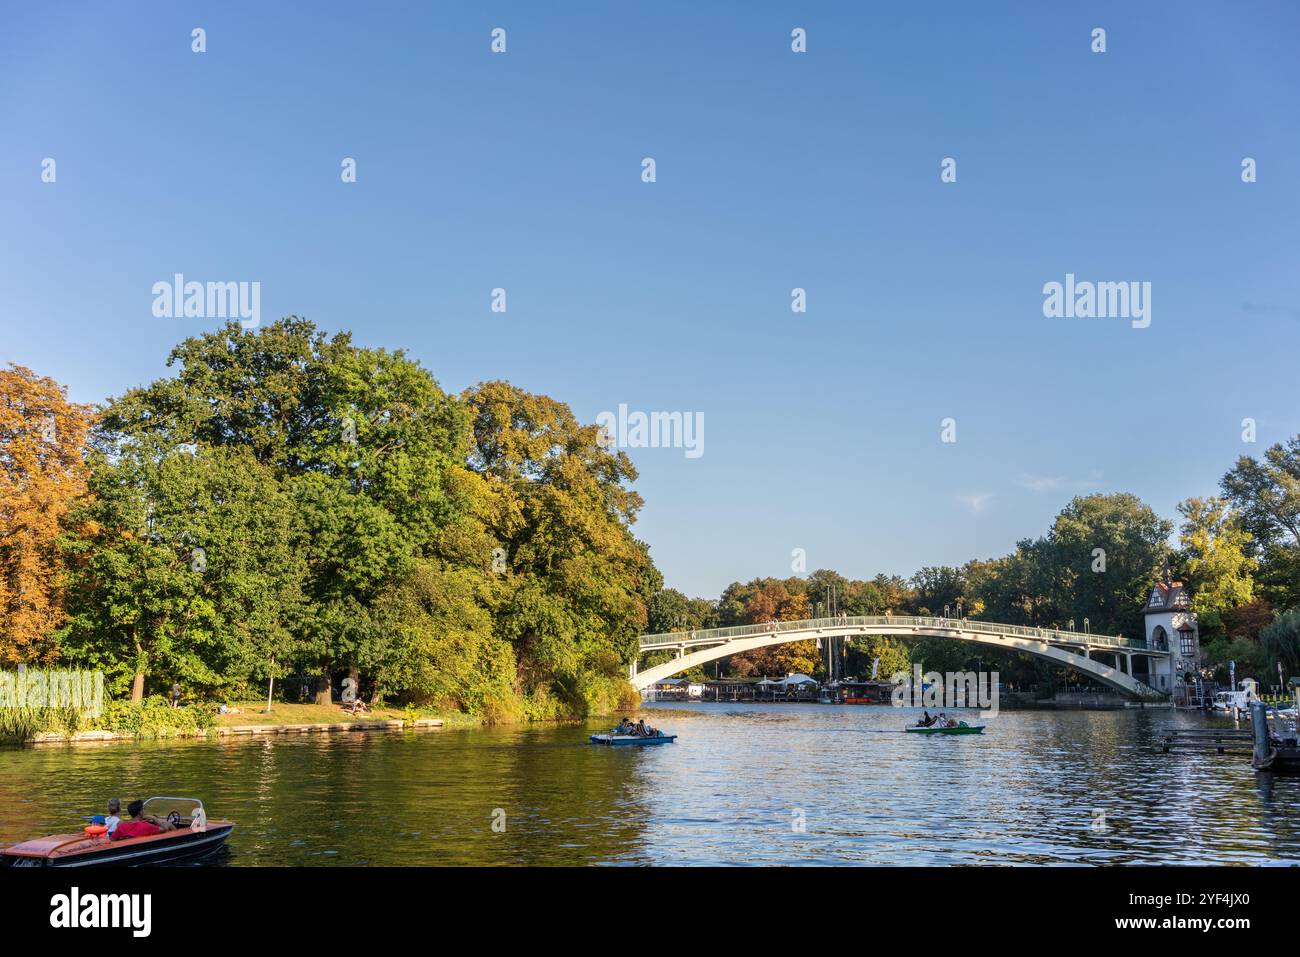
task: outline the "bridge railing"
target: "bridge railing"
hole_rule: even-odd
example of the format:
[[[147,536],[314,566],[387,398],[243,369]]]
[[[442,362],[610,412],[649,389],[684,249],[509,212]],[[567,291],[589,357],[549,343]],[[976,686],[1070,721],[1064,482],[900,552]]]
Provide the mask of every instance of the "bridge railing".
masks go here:
[[[884,628],[897,627],[900,635],[914,629],[943,629],[985,633],[993,635],[1022,637],[1055,643],[1120,648],[1131,650],[1148,650],[1146,640],[1064,630],[994,623],[971,619],[913,616],[851,616],[843,618],[825,618],[795,621],[787,621],[647,635],[640,639],[642,652],[669,645],[721,643],[735,639],[772,633],[860,627]]]

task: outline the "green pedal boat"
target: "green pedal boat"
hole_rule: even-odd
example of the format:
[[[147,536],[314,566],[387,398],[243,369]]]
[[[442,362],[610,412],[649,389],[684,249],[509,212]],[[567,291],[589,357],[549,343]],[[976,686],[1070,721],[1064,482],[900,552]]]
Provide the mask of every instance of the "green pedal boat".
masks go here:
[[[980,734],[985,729],[986,725],[969,725],[961,723],[955,727],[936,727],[910,726],[904,729],[910,733],[917,733],[929,735],[949,735]]]

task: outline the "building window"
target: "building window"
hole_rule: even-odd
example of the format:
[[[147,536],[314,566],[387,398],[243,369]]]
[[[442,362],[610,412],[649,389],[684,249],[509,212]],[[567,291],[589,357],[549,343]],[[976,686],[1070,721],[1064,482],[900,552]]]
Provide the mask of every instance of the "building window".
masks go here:
[[[1180,632],[1180,642],[1181,652],[1184,657],[1190,658],[1194,656],[1195,650],[1195,645],[1193,633],[1189,631]]]
[[[1167,645],[1166,630],[1161,626],[1156,626],[1152,633],[1152,647],[1158,650],[1167,650]]]

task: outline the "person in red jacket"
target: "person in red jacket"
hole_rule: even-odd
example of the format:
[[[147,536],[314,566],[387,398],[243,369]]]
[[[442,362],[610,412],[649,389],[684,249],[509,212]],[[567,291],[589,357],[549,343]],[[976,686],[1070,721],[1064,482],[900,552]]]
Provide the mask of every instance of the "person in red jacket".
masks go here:
[[[130,816],[130,820],[119,823],[110,836],[110,840],[116,840],[153,835],[174,829],[173,825],[164,819],[160,819],[153,816],[142,816],[143,802],[138,799],[129,803],[127,809]]]

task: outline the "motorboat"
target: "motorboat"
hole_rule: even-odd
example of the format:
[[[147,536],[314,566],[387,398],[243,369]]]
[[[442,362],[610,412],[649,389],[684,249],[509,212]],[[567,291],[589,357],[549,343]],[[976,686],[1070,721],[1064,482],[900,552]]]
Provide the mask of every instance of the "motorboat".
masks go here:
[[[201,800],[193,798],[152,797],[144,802],[142,815],[166,819],[174,829],[151,835],[110,840],[103,824],[89,824],[80,832],[57,834],[34,839],[0,850],[0,867],[134,866],[201,858],[219,851],[235,826],[230,820],[209,820]]]
[[[1231,714],[1235,711],[1248,716],[1251,699],[1253,701],[1253,695],[1248,689],[1238,691],[1223,691],[1216,694],[1210,706],[1210,710],[1224,714]]]

